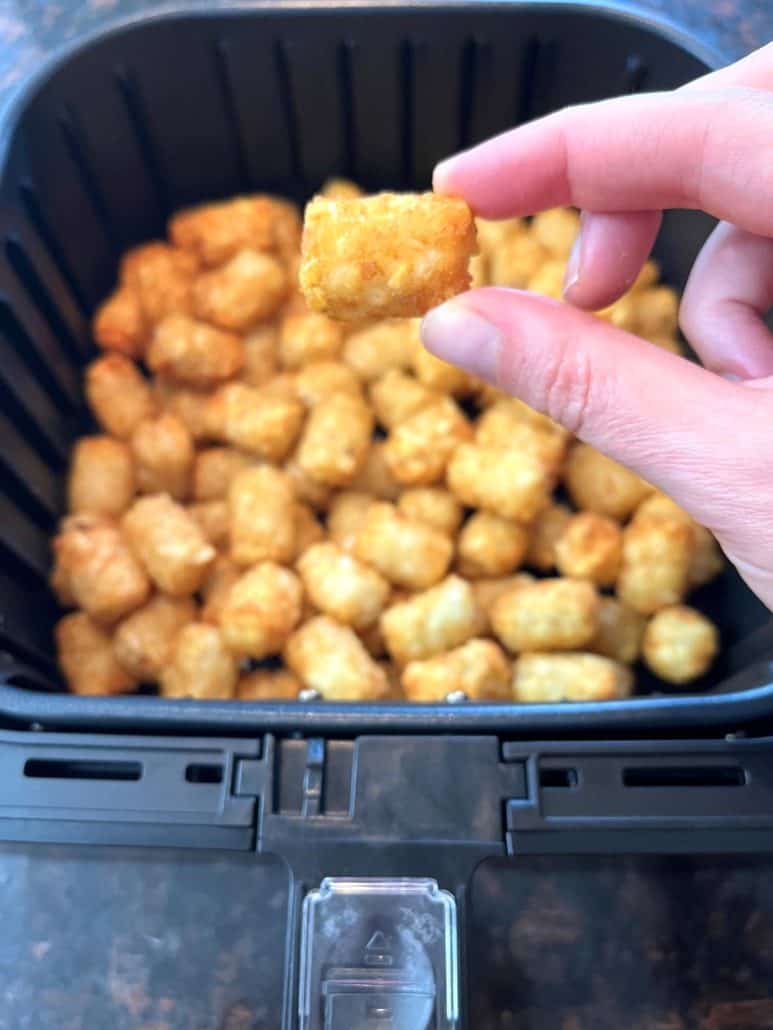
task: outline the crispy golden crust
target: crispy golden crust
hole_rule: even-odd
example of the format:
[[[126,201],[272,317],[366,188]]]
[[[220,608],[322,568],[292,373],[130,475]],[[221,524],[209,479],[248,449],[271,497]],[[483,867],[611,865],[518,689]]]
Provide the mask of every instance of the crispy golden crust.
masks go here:
[[[302,470],[313,480],[329,486],[344,486],[351,483],[364,464],[370,445],[373,427],[373,415],[367,404],[359,397],[347,394],[335,394],[321,401],[311,411],[298,447],[297,461]]]
[[[586,579],[602,587],[613,586],[619,573],[622,557],[622,533],[617,521],[586,511],[571,517],[555,544],[556,565],[563,576],[579,579]]]
[[[228,506],[224,499],[189,504],[186,509],[197,524],[208,542],[214,547],[220,549],[227,549],[230,541],[230,518]]]
[[[134,495],[136,485],[135,470],[130,448],[123,442],[107,436],[80,437],[73,450],[68,483],[68,507],[72,513],[89,513],[114,517],[120,516],[128,507]]]
[[[392,370],[399,369],[406,370],[411,368],[416,351],[421,348],[418,332],[418,320],[410,319],[397,319],[383,321],[352,332],[346,339],[343,350],[343,359],[352,369],[359,378],[365,382],[373,382]]]
[[[279,359],[284,368],[290,370],[299,369],[313,362],[336,360],[342,349],[344,339],[343,326],[322,314],[314,313],[303,313],[287,315],[281,323],[279,337]]]
[[[280,652],[286,640],[300,620],[303,594],[301,582],[293,572],[272,562],[262,562],[247,571],[232,585],[219,614],[219,623],[222,638],[228,648],[237,655],[260,659]]]
[[[209,397],[206,415],[206,422],[210,438],[222,441],[264,460],[274,462],[282,461],[293,448],[305,418],[305,407],[296,398],[270,391],[268,387],[256,389],[240,382],[227,383]]]
[[[526,583],[499,597],[491,607],[489,613],[495,636],[513,653],[529,651],[572,650],[585,646],[595,637],[599,627],[599,597],[591,583],[557,578]]]
[[[192,438],[183,421],[174,414],[168,413],[152,419],[143,420],[137,424],[130,438],[130,445],[136,468],[137,489],[141,493],[167,493],[178,501],[186,499],[190,491],[190,483],[194,460],[194,446]]]
[[[525,556],[529,540],[528,530],[522,525],[486,512],[477,512],[466,523],[458,538],[458,567],[461,574],[471,579],[502,576],[509,574],[521,564]]]
[[[510,699],[512,674],[510,663],[499,646],[490,640],[474,639],[459,647],[438,656],[421,661],[411,661],[402,672],[401,682],[405,695],[410,702],[423,703],[442,701],[451,691],[463,691],[469,699],[478,701]]]
[[[526,523],[531,522],[548,502],[554,478],[553,470],[533,455],[499,447],[484,447],[476,444],[462,443],[457,447],[448,464],[446,479],[449,488],[463,504],[484,509],[505,518]]]
[[[439,399],[440,395],[419,381],[413,376],[399,369],[389,369],[383,376],[373,382],[370,388],[369,397],[379,423],[386,430],[393,429],[421,410]]]
[[[309,597],[317,609],[342,623],[358,630],[366,628],[376,622],[390,594],[390,585],[385,578],[334,543],[329,542],[317,544],[308,549],[298,562],[297,567]]]
[[[645,617],[616,598],[601,596],[599,607],[599,631],[589,646],[592,651],[631,665],[639,658],[646,621]]]
[[[238,675],[237,659],[226,649],[217,627],[194,621],[185,626],[178,634],[175,640],[170,663],[163,670],[160,679],[160,688],[163,696],[174,698],[188,697],[200,700],[230,699],[234,697]]]
[[[662,608],[681,602],[686,596],[691,556],[693,551],[693,528],[685,521],[678,519],[667,519],[638,521],[634,519],[623,531],[623,558],[617,585],[617,593],[620,599],[642,614],[652,614]]]
[[[290,637],[284,650],[285,661],[306,687],[317,690],[326,700],[337,701],[377,700],[387,695],[388,683],[383,670],[371,657],[354,632],[349,628],[326,616],[317,616],[306,623]]]
[[[400,484],[413,486],[434,484],[443,478],[447,464],[458,444],[472,438],[472,428],[457,404],[450,397],[444,397],[418,411],[403,421],[391,431],[384,448],[384,456],[391,473]]]
[[[234,334],[214,327],[185,315],[177,314],[166,318],[157,326],[150,343],[147,354],[147,364],[152,371],[174,383],[199,389],[209,389],[237,375],[244,363],[244,349],[241,339]]]
[[[122,439],[128,438],[137,423],[153,414],[155,407],[149,384],[132,361],[119,353],[109,353],[95,360],[86,370],[85,391],[88,404],[99,423],[107,433]]]
[[[127,253],[121,264],[121,282],[136,294],[146,324],[153,326],[170,314],[189,314],[191,310],[191,300],[193,284],[198,265],[194,256],[162,242],[153,242],[135,248]]]
[[[644,633],[642,652],[644,660],[652,671],[666,681],[676,684],[687,683],[705,674],[709,669],[719,651],[719,635],[716,627],[707,617],[687,606],[678,605],[660,610],[649,622]]]
[[[402,491],[397,504],[398,511],[410,520],[421,522],[450,536],[454,535],[461,524],[463,516],[462,506],[450,491],[442,487],[418,487]]]
[[[186,625],[196,619],[196,604],[190,599],[177,599],[158,594],[117,625],[113,641],[114,654],[123,668],[139,682],[155,683],[171,657],[177,633]]]
[[[513,680],[513,696],[516,701],[522,703],[552,703],[564,701],[576,702],[613,700],[629,697],[633,686],[633,677],[629,668],[606,657],[584,653],[551,654],[547,653],[522,654],[515,662]]]
[[[400,664],[437,655],[449,650],[480,634],[485,627],[485,614],[479,606],[471,585],[459,576],[451,575],[436,586],[404,601],[398,601],[386,609],[381,618],[380,626],[388,650],[393,659]]]
[[[297,394],[301,401],[310,408],[333,395],[344,393],[362,398],[362,390],[359,380],[351,368],[343,362],[334,360],[321,360],[308,363],[298,371],[296,378]]]
[[[578,508],[619,520],[625,520],[652,490],[648,484],[634,473],[587,444],[577,442],[569,451],[564,470],[564,482],[573,501]]]
[[[230,525],[231,558],[239,565],[249,566],[261,561],[290,562],[296,553],[295,495],[289,478],[281,471],[268,465],[243,469],[232,479],[228,494]]]
[[[240,251],[223,266],[200,275],[193,286],[193,309],[197,317],[222,329],[243,332],[260,320],[269,318],[279,309],[288,291],[288,278],[283,264],[276,257],[248,249]]]
[[[95,340],[102,349],[117,351],[132,359],[141,359],[144,353],[148,332],[148,328],[136,290],[126,286],[121,286],[99,306],[94,317],[93,330]]]
[[[440,580],[448,569],[453,553],[453,544],[447,535],[417,521],[406,518],[391,504],[383,502],[369,504],[355,541],[354,554],[361,560],[371,565],[396,586],[419,590],[427,588]]]
[[[233,448],[225,447],[211,447],[196,452],[192,476],[192,495],[195,500],[201,502],[221,499],[226,497],[231,482],[236,474],[251,463],[249,456]]]
[[[302,682],[292,673],[283,669],[259,669],[239,677],[236,690],[237,699],[243,701],[296,700],[299,692],[302,688]]]
[[[136,687],[137,682],[118,661],[113,651],[112,640],[108,631],[94,621],[84,612],[77,612],[65,616],[55,625],[55,637],[59,666],[70,690],[74,693],[84,695],[110,695],[128,692]]]
[[[186,597],[198,590],[215,558],[215,549],[210,545],[200,527],[187,511],[167,494],[156,494],[138,499],[123,518],[122,526],[131,547],[149,575],[160,590],[174,597]]]
[[[192,253],[204,265],[210,267],[221,265],[245,248],[278,253],[282,258],[288,258],[297,251],[300,237],[300,220],[296,207],[281,199],[259,194],[239,197],[186,209],[173,216],[169,223],[169,236],[177,246]]]
[[[532,532],[525,559],[526,564],[544,573],[553,570],[556,565],[555,544],[562,534],[572,516],[571,510],[564,505],[550,502],[538,515],[531,528]]]

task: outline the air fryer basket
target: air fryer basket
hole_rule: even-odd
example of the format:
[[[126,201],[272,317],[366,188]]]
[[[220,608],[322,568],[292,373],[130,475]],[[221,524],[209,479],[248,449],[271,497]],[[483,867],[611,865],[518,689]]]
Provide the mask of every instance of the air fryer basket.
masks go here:
[[[628,702],[578,706],[448,705],[427,706],[172,702],[152,697],[78,698],[59,693],[50,632],[57,612],[46,585],[49,562],[48,539],[61,511],[68,447],[88,423],[80,390],[81,369],[93,353],[88,317],[114,281],[119,255],[129,246],[162,233],[166,216],[180,205],[255,189],[275,191],[302,201],[332,172],[349,175],[369,188],[426,188],[437,159],[496,132],[564,105],[621,93],[672,88],[704,71],[714,59],[670,30],[601,9],[560,4],[477,4],[259,8],[146,18],[93,39],[53,61],[15,99],[0,130],[0,334],[0,646],[3,651],[0,717],[49,725],[205,730],[292,729],[309,726],[325,731],[511,728],[526,732],[620,731],[745,721],[773,710],[773,649],[765,611],[730,570],[698,600],[722,626],[727,652],[707,695],[647,697]],[[667,280],[680,287],[712,222],[698,213],[669,213],[656,249]]]

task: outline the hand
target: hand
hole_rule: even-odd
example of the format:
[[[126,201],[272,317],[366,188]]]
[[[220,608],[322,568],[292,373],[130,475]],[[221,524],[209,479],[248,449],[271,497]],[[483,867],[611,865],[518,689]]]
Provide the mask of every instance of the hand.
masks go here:
[[[735,65],[706,76],[675,92],[635,96],[567,109],[497,137],[439,164],[434,174],[435,191],[465,197],[477,214],[490,218],[528,214],[557,205],[575,205],[583,210],[580,233],[568,270],[564,304],[518,290],[486,287],[461,295],[429,313],[422,326],[423,343],[436,355],[473,372],[564,424],[567,428],[662,489],[713,533],[748,585],[773,609],[773,338],[763,320],[773,300],[773,43]],[[690,276],[681,304],[680,324],[704,368],[675,356],[579,310],[600,308],[618,298],[633,282],[655,239],[664,207],[700,208],[722,220],[703,247]]]

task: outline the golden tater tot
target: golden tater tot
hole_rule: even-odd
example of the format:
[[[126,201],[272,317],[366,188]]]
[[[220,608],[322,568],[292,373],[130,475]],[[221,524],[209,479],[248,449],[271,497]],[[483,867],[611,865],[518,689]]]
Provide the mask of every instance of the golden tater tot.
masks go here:
[[[113,623],[142,604],[150,593],[150,583],[142,567],[130,549],[119,528],[112,520],[99,515],[81,514],[64,518],[53,544],[57,572],[74,602],[95,620],[106,624]]]
[[[385,320],[356,331],[347,337],[342,354],[344,362],[349,365],[361,380],[367,383],[375,381],[390,371],[396,369],[405,370],[411,367],[416,350],[420,346],[418,332],[418,320],[408,319]]]
[[[449,461],[446,479],[449,488],[463,504],[484,509],[504,518],[529,523],[548,502],[553,480],[552,470],[532,454],[501,448],[462,443],[457,448]]]
[[[547,253],[543,247],[530,232],[520,232],[512,235],[489,255],[489,280],[493,285],[514,287],[521,289],[525,288],[547,258]]]
[[[306,503],[296,502],[294,506],[295,536],[295,560],[301,557],[309,548],[325,539],[325,531],[310,507]]]
[[[194,621],[182,628],[175,638],[170,662],[162,671],[159,684],[162,696],[173,698],[191,698],[199,700],[226,700],[234,697],[238,675],[237,660],[226,648],[217,627]]]
[[[297,374],[288,372],[281,372],[276,375],[267,382],[262,388],[261,392],[263,396],[270,396],[285,399],[299,400],[298,389],[298,379]]]
[[[572,516],[555,543],[556,565],[561,575],[577,579],[586,579],[602,587],[612,586],[617,578],[622,560],[622,531],[616,521],[592,512],[582,512]]]
[[[438,393],[421,383],[413,376],[398,369],[391,369],[383,376],[371,384],[370,399],[379,424],[388,430],[393,429],[419,411],[438,400]]]
[[[566,701],[571,702],[589,702],[621,699],[629,696],[633,687],[633,677],[630,669],[621,663],[600,655],[574,652],[562,654],[538,653],[523,654],[514,662],[513,697],[517,702],[544,704]]]
[[[199,502],[188,505],[186,509],[202,531],[207,541],[216,548],[227,548],[229,543],[230,517],[228,506],[224,499],[209,501]]]
[[[180,385],[185,385],[198,389],[209,389],[232,378],[239,373],[244,363],[244,347],[240,338],[235,334],[209,325],[188,316],[178,314],[169,316],[157,325],[148,348],[146,359],[149,368],[160,376]]]
[[[306,409],[298,399],[271,393],[268,387],[256,389],[240,382],[233,382],[220,387],[209,399],[207,411],[207,424],[210,436],[267,461],[276,462],[282,461],[292,449],[303,424]]]
[[[636,313],[637,303],[633,297],[626,294],[607,307],[595,312],[597,316],[617,327],[634,333],[636,325]]]
[[[522,563],[527,549],[529,538],[528,530],[523,526],[490,513],[481,511],[474,514],[465,524],[458,538],[458,567],[461,574],[471,579],[507,575]]]
[[[69,569],[64,565],[52,544],[52,549],[54,550],[52,566],[49,576],[49,585],[57,601],[62,608],[71,608],[76,607],[76,601],[71,589]]]
[[[198,589],[215,557],[215,549],[209,544],[200,527],[188,512],[167,494],[158,494],[139,498],[124,516],[122,524],[131,548],[159,590],[174,597],[188,597]]]
[[[421,522],[450,536],[454,535],[461,524],[463,516],[462,506],[450,491],[441,487],[417,487],[403,491],[397,503],[398,511],[410,520]]]
[[[292,631],[300,620],[303,595],[302,583],[293,572],[268,560],[258,564],[243,574],[232,586],[220,610],[219,621],[221,636],[226,646],[235,654],[260,659],[279,652]]]
[[[495,636],[513,653],[546,650],[570,650],[585,646],[595,637],[599,627],[599,597],[593,585],[587,582],[553,578],[520,585],[497,599],[491,607],[489,613]]]
[[[489,612],[495,601],[500,597],[525,584],[534,582],[534,577],[527,573],[520,572],[514,575],[492,578],[484,578],[473,580],[471,584],[477,603],[486,616],[486,632],[490,632]]]
[[[328,397],[315,406],[310,413],[297,450],[297,462],[306,474],[318,482],[333,486],[344,486],[351,482],[365,463],[373,432],[373,416],[369,407],[361,398],[346,394],[339,394]]]
[[[298,562],[297,567],[311,601],[320,611],[357,630],[364,629],[376,622],[390,594],[390,585],[380,574],[332,542],[317,544],[308,549]]]
[[[662,518],[657,520],[648,519],[640,521],[634,520],[623,530],[623,559],[616,587],[619,598],[642,614],[651,614],[662,608],[679,603],[686,596],[690,561],[693,549],[692,527],[683,520]]]
[[[210,438],[208,423],[208,416],[209,394],[184,388],[171,387],[164,382],[161,390],[158,389],[160,381],[156,381],[156,393],[161,409],[177,416],[185,425],[194,441],[198,443]]]
[[[123,668],[129,672],[133,678],[140,682],[155,682],[170,659],[176,635],[184,626],[196,619],[196,604],[190,599],[175,599],[159,593],[117,625],[113,641],[114,654]]]
[[[249,386],[260,387],[265,385],[277,375],[278,365],[278,331],[274,324],[258,326],[243,338],[244,356],[244,364],[239,378]]]
[[[678,319],[679,299],[675,290],[668,286],[662,285],[639,290],[635,299],[635,331],[646,338],[653,336],[665,336],[674,337],[678,329]]]
[[[403,670],[401,682],[407,700],[417,703],[428,703],[442,701],[451,691],[463,691],[470,700],[478,701],[495,700],[509,700],[511,696],[512,669],[510,663],[499,646],[490,640],[473,639],[459,647],[437,656],[421,661],[411,661]]]
[[[646,482],[622,465],[607,457],[588,444],[577,443],[569,450],[564,469],[564,482],[573,501],[578,508],[619,520],[625,520],[631,513],[652,490]]]
[[[564,261],[558,260],[550,260],[542,264],[539,268],[529,279],[527,283],[527,289],[531,292],[558,300],[562,299],[566,266]]]
[[[392,430],[384,446],[384,458],[395,480],[404,485],[430,485],[442,479],[448,462],[458,444],[473,437],[472,427],[456,403],[449,397],[443,397],[434,403],[423,408],[403,421]]]
[[[169,220],[169,236],[177,246],[193,253],[203,265],[211,267],[221,265],[245,248],[279,253],[283,258],[298,250],[300,236],[300,218],[294,205],[278,198],[257,194],[206,204],[180,211]]]
[[[555,545],[572,517],[571,511],[564,505],[551,502],[539,513],[531,527],[531,535],[525,558],[526,564],[540,571],[545,572],[551,571],[556,565]]]
[[[224,265],[198,276],[193,286],[193,310],[197,317],[222,329],[237,332],[243,332],[258,322],[274,315],[281,305],[288,291],[287,275],[281,262],[275,256],[248,249],[240,251]]]
[[[349,628],[326,616],[318,616],[303,624],[289,639],[283,651],[286,663],[308,688],[316,690],[324,699],[332,701],[354,701],[377,700],[387,695],[388,685],[385,673],[371,657],[354,632]]]
[[[559,207],[543,211],[535,215],[530,226],[533,237],[555,258],[568,259],[580,227],[580,215],[572,208]]]
[[[386,442],[378,441],[372,444],[367,453],[365,461],[357,474],[348,485],[350,489],[370,494],[376,499],[396,501],[401,491],[401,485],[394,477],[386,458]]]
[[[496,252],[509,240],[527,232],[527,223],[521,218],[517,217],[508,219],[492,220],[477,217],[475,221],[478,243],[481,251],[484,255],[489,256]]]
[[[356,491],[345,491],[335,494],[330,504],[327,516],[327,528],[331,539],[346,551],[352,551],[369,509],[375,502],[371,495]]]
[[[451,575],[436,586],[410,598],[390,605],[381,616],[380,626],[388,650],[393,659],[401,664],[441,654],[479,635],[485,629],[485,614],[478,604],[471,584],[459,576]]]
[[[135,426],[130,439],[130,445],[135,464],[137,488],[140,493],[167,493],[177,500],[184,500],[189,494],[194,458],[194,446],[192,438],[183,421],[174,414],[166,413],[154,418],[144,419]]]
[[[719,635],[716,627],[710,620],[694,609],[683,605],[676,605],[661,610],[652,617],[644,632],[642,652],[645,663],[658,676],[670,683],[683,684],[702,676],[708,671],[719,650]]]
[[[151,327],[171,314],[190,314],[192,287],[198,267],[196,259],[190,254],[162,242],[152,242],[135,248],[127,253],[121,263],[120,281],[136,294],[145,320]]]
[[[475,393],[477,386],[475,378],[468,373],[436,357],[421,346],[415,348],[411,364],[416,378],[427,387],[439,393],[446,393],[459,398],[470,396]]]
[[[320,192],[322,196],[332,200],[338,200],[355,198],[363,196],[363,191],[353,182],[345,178],[337,177],[333,177],[326,180]]]
[[[231,557],[239,565],[249,566],[262,561],[291,562],[296,550],[295,496],[289,478],[281,471],[268,465],[243,469],[232,480],[229,488],[228,501],[230,516],[230,537]]]
[[[334,394],[341,393],[363,396],[359,380],[351,368],[343,362],[330,360],[322,360],[308,363],[298,371],[296,378],[298,396],[305,405],[310,408]]]
[[[340,324],[325,316],[317,313],[290,315],[284,318],[280,326],[278,354],[281,364],[285,369],[296,370],[313,362],[334,360],[338,358],[343,345],[343,329]]]
[[[122,514],[130,504],[135,492],[136,482],[134,465],[130,448],[123,442],[107,436],[85,436],[77,441],[73,450],[68,483],[68,509],[74,513],[88,513],[116,517]]]
[[[245,701],[295,701],[302,687],[300,680],[292,673],[284,669],[258,669],[252,672],[240,676],[236,689],[236,696],[238,700]]]
[[[439,581],[447,572],[453,553],[453,544],[447,535],[417,521],[406,518],[392,504],[377,501],[369,507],[356,538],[354,553],[359,559],[371,565],[395,585],[415,590],[426,589]]]
[[[149,385],[132,361],[118,353],[109,353],[97,359],[88,366],[85,376],[85,392],[88,403],[97,421],[106,432],[121,439],[127,439],[139,421],[154,414],[154,403]]]
[[[414,317],[470,287],[468,264],[476,249],[475,225],[469,207],[462,199],[429,194],[381,194],[369,197],[333,200],[316,196],[305,210],[300,275],[301,288],[310,307],[333,317],[351,321],[389,317]]]
[[[219,623],[220,613],[232,586],[243,573],[243,569],[234,562],[225,554],[219,553],[210,567],[202,583],[199,591],[203,604],[201,611],[201,620],[214,624]]]
[[[308,504],[317,511],[323,512],[328,508],[335,488],[312,479],[300,466],[294,453],[284,464],[284,470],[292,485],[298,500]]]
[[[646,618],[616,598],[603,596],[600,598],[599,617],[599,631],[588,647],[593,651],[627,664],[632,664],[638,659],[641,649],[641,644],[646,622]]]
[[[226,497],[231,481],[236,474],[252,462],[249,456],[235,449],[226,447],[211,447],[199,451],[195,457],[192,476],[192,497],[199,502],[218,500]]]
[[[128,692],[136,687],[136,681],[118,661],[113,650],[113,643],[109,633],[84,612],[74,612],[57,621],[54,633],[58,657],[58,664],[71,692],[81,695],[112,695]]]
[[[523,416],[522,406],[513,404],[508,401],[502,401],[494,404],[483,413],[477,423],[475,437],[476,443],[485,446],[497,446],[531,453],[539,460],[557,469],[564,456],[567,443],[567,433],[561,428],[554,429],[547,419],[544,423],[526,420]]]
[[[128,286],[120,286],[97,309],[93,322],[93,333],[95,341],[102,349],[117,351],[132,359],[141,359],[144,354],[147,337],[147,326],[137,292]]]

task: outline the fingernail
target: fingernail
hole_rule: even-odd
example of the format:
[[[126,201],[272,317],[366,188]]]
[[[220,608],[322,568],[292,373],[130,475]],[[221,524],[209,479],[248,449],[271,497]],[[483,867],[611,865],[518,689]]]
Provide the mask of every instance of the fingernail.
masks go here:
[[[581,268],[581,256],[583,232],[583,220],[584,212],[582,212],[580,218],[580,227],[571,249],[567,264],[563,287],[563,295],[565,296],[579,280]]]
[[[490,381],[495,380],[501,334],[497,327],[464,304],[457,301],[449,301],[429,313],[423,320],[421,327],[422,340],[426,348],[437,357]]]
[[[434,169],[432,178],[433,186],[433,191],[442,192],[443,186],[443,181],[445,178],[451,165],[453,159],[449,158],[442,161],[437,164]]]

